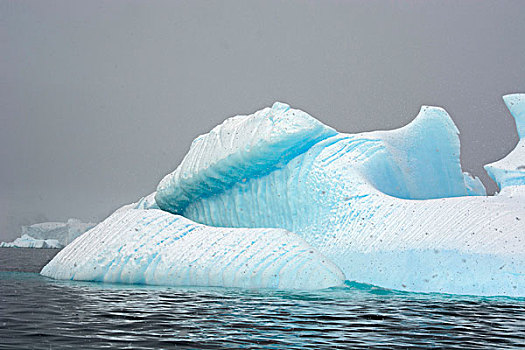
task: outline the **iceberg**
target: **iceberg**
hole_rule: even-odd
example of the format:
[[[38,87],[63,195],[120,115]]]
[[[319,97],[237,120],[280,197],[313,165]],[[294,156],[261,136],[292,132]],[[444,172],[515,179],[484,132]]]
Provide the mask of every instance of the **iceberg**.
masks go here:
[[[39,223],[27,226],[22,226],[22,235],[27,235],[40,240],[57,240],[61,246],[66,246],[82,234],[95,226],[95,223],[84,223],[77,219],[72,218],[65,222],[47,222]]]
[[[54,248],[59,249],[64,247],[58,240],[54,239],[36,239],[26,234],[25,234],[20,237],[16,238],[13,242],[0,242],[0,248]]]
[[[65,222],[44,222],[26,226],[22,226],[22,236],[16,239],[12,242],[1,242],[0,247],[18,247],[41,248],[62,248],[70,243],[82,234],[95,226],[95,223],[84,223],[77,219],[72,218]]]
[[[525,296],[525,202],[521,200],[525,181],[525,153],[521,143],[505,158],[486,167],[502,190],[497,196],[487,196],[482,181],[461,170],[459,132],[447,112],[439,107],[423,106],[415,119],[401,129],[353,134],[337,132],[306,113],[277,102],[272,107],[249,115],[233,117],[195,140],[180,165],[160,182],[155,192],[136,203],[123,207],[104,222],[76,240],[62,251],[42,270],[42,274],[56,278],[134,283],[275,288],[323,288],[339,285],[344,279],[407,291],[484,295]],[[504,100],[516,121],[521,138],[523,134],[523,94],[505,95]],[[249,266],[266,266],[268,278],[243,278],[241,261]],[[247,241],[265,252],[260,254],[241,249]],[[307,281],[301,277],[315,270]]]

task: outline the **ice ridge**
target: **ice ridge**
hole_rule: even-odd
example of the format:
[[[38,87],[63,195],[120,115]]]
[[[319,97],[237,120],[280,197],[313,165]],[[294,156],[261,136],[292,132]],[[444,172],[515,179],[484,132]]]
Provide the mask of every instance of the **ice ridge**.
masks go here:
[[[292,109],[286,104],[277,102],[270,108],[266,108],[252,115],[232,117],[214,128],[207,134],[200,136],[194,140],[188,153],[178,168],[160,182],[155,199],[161,209],[174,213],[182,213],[186,206],[195,199],[219,193],[238,182],[264,175],[287,164],[290,160],[309,149],[315,143],[336,134],[335,130],[323,124],[303,111]]]

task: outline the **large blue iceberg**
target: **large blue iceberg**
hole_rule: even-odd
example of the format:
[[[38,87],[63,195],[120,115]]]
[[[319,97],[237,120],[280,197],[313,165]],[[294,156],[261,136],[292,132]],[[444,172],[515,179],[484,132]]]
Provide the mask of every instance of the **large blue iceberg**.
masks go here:
[[[487,295],[525,296],[525,144],[523,139],[506,158],[485,167],[500,187],[500,194],[487,196],[482,182],[461,170],[459,132],[447,112],[441,108],[425,106],[411,123],[397,130],[351,134],[339,133],[304,112],[276,102],[271,108],[266,108],[251,115],[234,117],[195,139],[181,164],[161,181],[155,193],[120,209],[103,222],[77,239],[63,250],[42,270],[42,274],[53,278],[147,284],[315,289],[341,285],[348,280],[408,291]],[[525,94],[505,95],[504,100],[515,119],[520,139],[525,135]]]

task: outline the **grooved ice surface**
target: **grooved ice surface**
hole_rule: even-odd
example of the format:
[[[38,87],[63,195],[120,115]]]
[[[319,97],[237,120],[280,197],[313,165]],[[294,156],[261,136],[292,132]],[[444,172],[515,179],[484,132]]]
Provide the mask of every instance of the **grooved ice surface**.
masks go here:
[[[214,128],[208,134],[202,135],[194,140],[188,153],[178,168],[162,180],[157,189],[156,201],[163,210],[180,214],[191,201],[204,195],[210,196],[223,190],[240,181],[267,174],[273,170],[283,166],[291,159],[307,150],[315,143],[330,136],[335,135],[336,131],[313,118],[303,111],[292,109],[287,105],[277,102],[270,108],[266,108],[251,115],[232,117]]]
[[[212,286],[257,288],[306,289],[324,288],[341,285],[346,278],[336,266],[298,236],[281,229],[255,229],[215,228],[197,224],[183,217],[154,209],[138,209],[122,208],[92,230],[85,234],[57,255],[42,271],[43,275],[60,279],[163,285]]]
[[[277,282],[252,284],[233,278],[229,269],[222,272],[219,256],[227,256],[236,249],[237,245],[219,244],[209,249],[205,237],[214,242],[225,230],[238,239],[245,239],[278,256],[280,251],[270,247],[282,236],[316,248],[316,266],[331,266],[332,275],[338,275],[329,261],[341,269],[347,279],[401,290],[465,294],[525,296],[525,197],[523,191],[525,180],[521,169],[524,152],[521,142],[509,156],[486,167],[502,189],[498,196],[487,197],[482,182],[461,170],[458,131],[447,112],[441,108],[424,106],[411,124],[396,130],[350,134],[338,133],[306,114],[279,103],[252,115],[231,118],[207,134],[196,139],[180,166],[159,184],[157,191],[139,202],[122,208],[107,220],[117,220],[110,228],[95,228],[67,247],[42,272],[51,277],[138,283],[184,284],[302,288],[303,277],[281,279]],[[140,221],[141,215],[166,218],[198,227],[199,237],[192,231],[186,237],[203,243],[186,245],[175,244],[168,250],[150,243],[167,236],[176,237],[183,230],[176,224],[170,229]],[[188,262],[201,257],[203,268],[209,269],[208,279],[184,280],[168,271],[181,267],[192,271],[196,266]],[[520,129],[523,94],[504,97]],[[308,289],[335,285],[338,278],[330,279],[331,283],[322,283],[316,279],[321,274],[313,274]],[[101,256],[94,252],[107,244],[106,236],[119,241],[108,247]],[[110,267],[98,276],[91,270],[99,264]],[[302,253],[292,250],[288,256],[290,260],[303,259]],[[242,250],[237,259],[257,260]],[[153,265],[154,260],[170,259],[170,265]],[[128,276],[151,276],[151,268],[162,277],[142,278]],[[265,239],[256,228],[271,233],[271,239]],[[280,270],[271,263],[268,271]],[[183,218],[166,212],[181,214]]]

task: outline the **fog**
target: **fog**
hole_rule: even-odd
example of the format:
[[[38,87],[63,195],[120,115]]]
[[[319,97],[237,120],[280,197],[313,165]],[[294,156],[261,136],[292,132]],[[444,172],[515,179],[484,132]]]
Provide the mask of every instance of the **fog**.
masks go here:
[[[251,113],[280,100],[308,113],[340,131],[353,132],[401,127],[413,119],[423,104],[445,107],[460,130],[462,168],[480,177],[492,193],[497,189],[481,166],[501,158],[514,147],[518,139],[513,121],[500,98],[504,93],[525,92],[525,2],[521,1],[226,1],[0,1],[0,241],[15,238],[19,224],[46,220],[61,221],[71,217],[97,222],[117,208],[153,191],[161,177],[175,169],[197,135],[205,133],[229,116]]]

